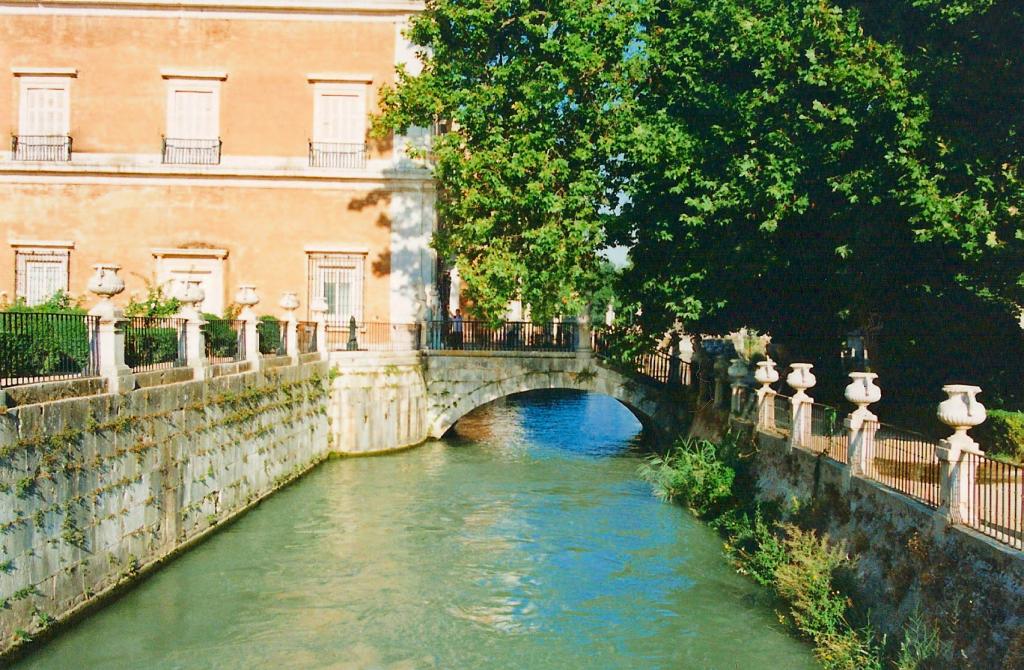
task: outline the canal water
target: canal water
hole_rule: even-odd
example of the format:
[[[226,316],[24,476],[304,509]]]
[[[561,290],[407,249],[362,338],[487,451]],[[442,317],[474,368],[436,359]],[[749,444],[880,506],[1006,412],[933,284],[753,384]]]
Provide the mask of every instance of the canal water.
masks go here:
[[[791,670],[816,667],[809,648],[793,639],[780,625],[762,591],[732,571],[723,558],[719,538],[679,507],[657,501],[637,475],[640,424],[621,405],[606,397],[565,391],[525,394],[481,408],[458,423],[456,436],[388,457],[329,461],[102,609],[62,632],[15,668],[174,668],[491,669],[709,668]]]

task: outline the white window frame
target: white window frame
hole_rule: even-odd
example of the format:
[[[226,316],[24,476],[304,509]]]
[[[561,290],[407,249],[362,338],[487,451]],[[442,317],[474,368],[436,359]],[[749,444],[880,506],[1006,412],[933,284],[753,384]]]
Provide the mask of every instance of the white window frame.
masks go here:
[[[220,136],[220,110],[221,84],[227,75],[221,72],[197,73],[192,74],[169,72],[165,71],[163,75],[166,85],[165,136],[169,138],[178,139],[217,140]],[[211,131],[208,137],[190,137],[185,133],[181,133],[174,118],[175,100],[177,92],[191,91],[212,94]]]
[[[19,113],[18,134],[29,136],[69,136],[71,125],[71,80],[76,76],[65,69],[23,68],[14,71],[19,80]],[[61,121],[56,128],[31,128],[32,109],[29,105],[29,90],[35,88],[43,88],[63,90],[63,107],[61,115]]]
[[[307,251],[308,261],[307,265],[311,274],[309,284],[312,288],[309,302],[316,298],[323,298],[328,304],[328,321],[334,325],[347,325],[352,316],[360,323],[364,322],[365,304],[365,277],[367,253],[360,251],[339,252],[335,251]],[[336,314],[336,305],[328,301],[323,281],[324,270],[350,270],[353,281],[350,298],[353,304],[349,314]]]
[[[11,242],[15,255],[15,298],[24,298],[29,305],[35,305],[46,301],[59,290],[69,292],[70,253],[74,246],[73,241],[48,241],[20,240]],[[29,295],[29,285],[28,280],[29,266],[34,263],[42,263],[59,266],[60,280],[54,288],[45,295]]]

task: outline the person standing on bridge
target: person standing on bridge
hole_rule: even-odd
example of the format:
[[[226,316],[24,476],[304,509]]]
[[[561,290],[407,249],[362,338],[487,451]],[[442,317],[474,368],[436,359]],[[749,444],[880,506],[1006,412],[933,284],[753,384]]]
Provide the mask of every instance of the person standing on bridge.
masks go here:
[[[453,347],[456,349],[463,349],[463,318],[460,309],[457,309],[453,318],[453,325],[452,329],[453,335]]]

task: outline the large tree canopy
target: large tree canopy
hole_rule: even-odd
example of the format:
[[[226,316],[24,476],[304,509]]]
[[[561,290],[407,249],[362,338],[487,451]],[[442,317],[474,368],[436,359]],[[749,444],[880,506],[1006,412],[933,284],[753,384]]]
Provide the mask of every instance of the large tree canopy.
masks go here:
[[[521,299],[541,318],[559,313],[578,313],[585,293],[594,287],[600,258],[595,253],[606,245],[601,212],[616,201],[619,186],[607,171],[606,161],[621,130],[616,124],[631,99],[622,89],[631,80],[628,50],[639,28],[637,8],[641,0],[458,0],[430,0],[424,12],[413,19],[409,38],[423,50],[424,71],[415,78],[400,70],[398,87],[382,95],[383,113],[377,124],[378,131],[405,130],[411,125],[426,126],[443,119],[452,131],[436,139],[432,148],[437,182],[440,229],[434,243],[443,258],[455,260],[477,311],[488,318],[502,313],[510,299]]]
[[[744,324],[770,331],[805,359],[836,362],[838,340],[847,329],[882,322],[882,350],[873,352],[882,372],[900,366],[886,384],[914,387],[958,378],[1000,385],[1005,399],[1019,392],[1018,370],[1002,361],[1024,361],[1016,314],[1024,302],[1024,231],[1020,223],[1024,54],[1019,46],[1024,10],[1013,0],[613,0],[432,2],[414,23],[411,38],[425,49],[426,72],[385,93],[381,130],[446,119],[456,124],[436,148],[442,231],[436,244],[445,257],[454,257],[482,314],[496,315],[510,298],[521,297],[541,315],[574,309],[595,283],[596,251],[609,242],[629,245],[632,264],[619,281],[618,294],[652,338],[680,319],[693,331],[721,331]]]

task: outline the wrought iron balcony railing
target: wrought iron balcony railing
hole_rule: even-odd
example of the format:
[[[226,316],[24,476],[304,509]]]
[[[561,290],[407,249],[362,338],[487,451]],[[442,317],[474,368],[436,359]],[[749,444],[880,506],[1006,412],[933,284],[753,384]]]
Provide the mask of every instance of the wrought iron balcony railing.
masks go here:
[[[309,166],[315,167],[361,169],[366,167],[367,152],[365,144],[353,143],[323,142],[309,141]]]
[[[71,157],[72,145],[72,138],[67,135],[12,135],[12,155],[14,160],[35,161],[69,161]]]
[[[162,162],[166,164],[215,165],[220,164],[222,142],[219,138],[215,139],[199,139],[173,138],[163,137]]]

